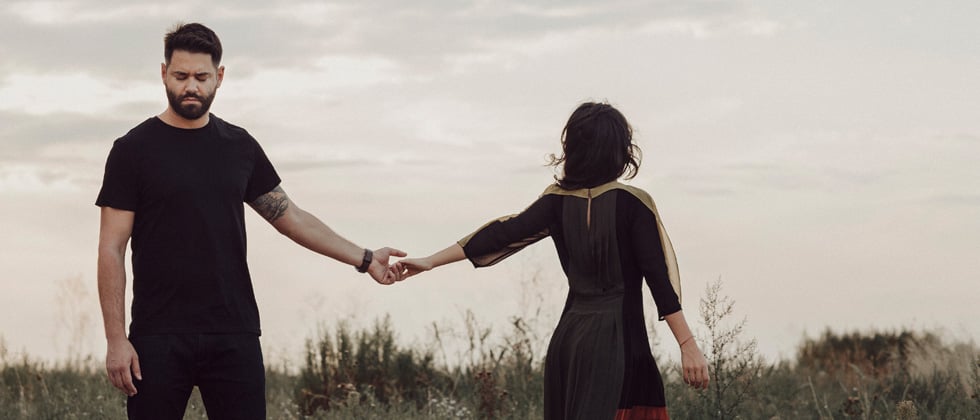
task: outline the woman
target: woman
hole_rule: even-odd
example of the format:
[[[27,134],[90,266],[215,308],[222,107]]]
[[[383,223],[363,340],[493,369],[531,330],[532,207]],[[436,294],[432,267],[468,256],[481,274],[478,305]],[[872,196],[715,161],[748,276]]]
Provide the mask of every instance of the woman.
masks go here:
[[[552,165],[563,165],[562,176],[522,213],[492,221],[450,247],[425,258],[401,260],[392,267],[400,275],[406,277],[466,258],[476,267],[490,266],[548,235],[553,239],[570,288],[563,313],[551,339],[545,362],[544,419],[668,419],[662,380],[649,348],[642,306],[641,279],[645,278],[656,303],[660,319],[666,320],[681,349],[684,381],[697,388],[707,388],[709,380],[707,364],[681,312],[679,280],[673,250],[649,195],[642,190],[616,182],[620,177],[633,178],[640,165],[639,149],[632,140],[632,130],[623,115],[609,104],[583,103],[572,113],[562,133],[562,157],[552,156]]]

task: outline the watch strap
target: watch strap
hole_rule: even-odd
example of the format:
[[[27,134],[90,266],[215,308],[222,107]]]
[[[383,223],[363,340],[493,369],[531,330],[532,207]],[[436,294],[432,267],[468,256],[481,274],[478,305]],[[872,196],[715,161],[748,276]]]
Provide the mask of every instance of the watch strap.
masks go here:
[[[362,273],[366,273],[371,264],[373,260],[373,251],[369,249],[364,249],[364,253],[361,265],[355,268],[358,272]]]

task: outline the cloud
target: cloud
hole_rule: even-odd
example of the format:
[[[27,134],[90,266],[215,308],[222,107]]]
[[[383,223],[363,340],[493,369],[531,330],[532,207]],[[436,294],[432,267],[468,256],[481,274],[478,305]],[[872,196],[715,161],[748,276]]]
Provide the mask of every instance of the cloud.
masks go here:
[[[57,25],[87,23],[108,23],[131,19],[136,16],[151,16],[177,12],[178,5],[172,4],[121,2],[105,2],[95,5],[90,2],[75,0],[64,0],[58,1],[44,0],[12,1],[6,5],[5,11],[10,14],[30,24],[45,25]]]
[[[9,111],[0,111],[0,139],[4,146],[0,159],[0,191],[15,192],[62,192],[83,190],[88,191],[97,190],[100,185],[105,158],[114,140],[124,134],[134,125],[134,120],[118,113],[107,113],[100,115],[87,115],[62,112],[41,116]]]
[[[108,79],[98,78],[86,73],[63,73],[61,74],[14,74],[4,78],[0,84],[0,111],[15,111],[36,115],[59,113],[92,114],[102,114],[135,100],[148,100],[161,97],[163,89],[159,82],[128,83],[124,86],[113,85]]]
[[[928,202],[938,205],[970,206],[975,204],[980,185],[970,181],[975,178],[975,163],[970,157],[976,155],[978,145],[970,141],[975,136],[967,132],[952,135],[932,134],[928,131],[886,135],[856,129],[843,131],[785,132],[763,138],[743,138],[734,143],[732,149],[699,150],[696,157],[683,155],[675,156],[676,160],[685,163],[672,167],[667,175],[668,180],[690,194],[707,197],[729,198],[734,194],[749,197],[762,194],[822,200],[825,204],[840,200],[867,205],[899,205]]]
[[[133,124],[132,120],[109,113],[96,116],[61,112],[43,116],[0,110],[0,134],[4,147],[4,152],[0,158],[0,162],[21,162],[42,159],[82,159],[84,154],[77,154],[77,148],[94,146],[107,152],[111,141],[125,133]]]
[[[741,2],[701,1],[609,1],[600,5],[593,2],[460,1],[450,0],[369,2],[351,1],[330,3],[273,1],[216,1],[203,5],[198,2],[70,1],[15,1],[0,9],[0,37],[21,40],[0,45],[6,63],[0,64],[0,73],[27,68],[44,73],[81,69],[99,78],[145,78],[146,74],[154,74],[162,55],[161,35],[177,21],[197,20],[211,26],[222,37],[227,61],[244,74],[268,68],[297,68],[315,66],[325,56],[373,56],[399,62],[416,72],[439,72],[441,63],[468,57],[493,56],[531,44],[556,47],[563,35],[601,31],[635,31],[659,26],[676,27],[676,21],[697,29],[696,34],[727,26],[743,28],[747,32],[773,34],[781,25],[765,18],[752,16]],[[187,10],[195,10],[194,19],[187,19]]]
[[[649,34],[676,34],[689,35],[698,39],[727,35],[774,36],[785,30],[786,25],[778,21],[765,18],[742,16],[726,16],[715,19],[706,19],[694,17],[684,17],[650,21],[639,28],[638,32]]]
[[[96,2],[89,0],[13,0],[6,4],[1,11],[29,23],[38,25],[95,24],[116,23],[130,21],[139,18],[163,18],[186,15],[188,10],[196,9],[208,16],[219,15],[232,18],[272,16],[288,16],[301,20],[305,20],[336,8],[336,6],[315,2],[298,3],[286,1],[237,0],[232,2],[213,2],[213,8],[201,8],[199,2],[184,0],[179,0],[162,3],[146,1],[142,2],[126,0],[100,0]]]
[[[980,207],[980,192],[973,192],[971,193],[962,193],[958,194],[954,193],[936,195],[923,199],[927,202],[943,208],[947,207],[948,205],[970,207]]]
[[[18,164],[11,165],[0,163],[0,192],[40,192],[51,193],[80,191],[81,181],[75,176],[76,172],[64,167],[54,167],[50,165]]]

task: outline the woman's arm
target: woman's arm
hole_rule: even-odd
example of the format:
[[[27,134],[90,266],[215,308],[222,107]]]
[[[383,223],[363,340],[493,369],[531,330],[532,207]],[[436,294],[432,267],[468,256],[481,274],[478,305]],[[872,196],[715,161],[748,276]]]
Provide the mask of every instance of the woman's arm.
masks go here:
[[[687,323],[682,311],[679,310],[664,317],[675,338],[677,341],[681,351],[683,378],[686,383],[696,388],[707,389],[710,379],[707,362],[700,349]]]
[[[395,271],[400,274],[401,280],[419,273],[430,270],[437,267],[455,262],[465,259],[466,257],[462,247],[457,242],[438,252],[426,257],[414,259],[404,259],[394,264]]]

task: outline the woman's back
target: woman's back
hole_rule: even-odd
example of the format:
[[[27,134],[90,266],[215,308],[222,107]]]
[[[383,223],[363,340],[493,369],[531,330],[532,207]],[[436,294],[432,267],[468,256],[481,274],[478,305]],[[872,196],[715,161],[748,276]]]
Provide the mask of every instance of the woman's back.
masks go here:
[[[679,299],[671,285],[668,267],[672,250],[666,253],[652,202],[644,191],[617,183],[608,183],[595,188],[569,191],[556,186],[549,187],[544,194],[522,213],[493,221],[460,242],[467,257],[477,266],[493,264],[547,235],[552,237],[569,284],[569,294],[560,320],[551,340],[546,361],[546,418],[610,418],[618,407],[661,406],[665,404],[659,372],[649,350],[642,305],[642,279],[646,276],[661,316],[680,310]]]
[[[674,253],[652,199],[645,191],[616,182],[619,178],[632,179],[640,165],[640,150],[632,140],[632,129],[621,113],[610,105],[587,102],[576,108],[562,132],[562,156],[552,156],[551,164],[562,168],[562,176],[522,213],[494,220],[451,246],[426,258],[399,261],[395,268],[400,275],[407,276],[465,258],[478,268],[492,265],[547,236],[552,237],[569,285],[569,292],[561,318],[551,338],[545,362],[545,419],[667,419],[663,383],[649,347],[642,301],[642,286],[644,278],[651,290],[661,319],[666,319],[681,348],[685,380],[697,387],[708,386],[707,363],[697,346],[681,312],[679,278]]]

